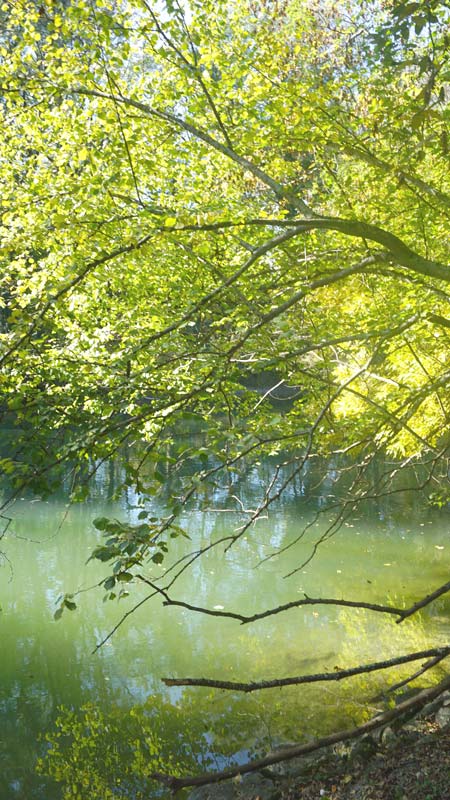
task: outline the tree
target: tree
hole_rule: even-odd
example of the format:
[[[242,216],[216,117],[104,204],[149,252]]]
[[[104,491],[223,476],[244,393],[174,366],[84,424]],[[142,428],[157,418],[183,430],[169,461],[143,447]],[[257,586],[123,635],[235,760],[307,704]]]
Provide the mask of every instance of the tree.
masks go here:
[[[218,479],[270,455],[275,465],[256,509],[249,513],[240,530],[205,546],[232,548],[314,459],[333,460],[342,482],[342,501],[322,540],[334,534],[362,501],[407,489],[411,468],[419,475],[418,484],[440,504],[448,501],[448,281],[446,233],[450,206],[448,164],[448,10],[445,3],[321,3],[310,0],[167,1],[162,9],[144,0],[124,2],[4,2],[1,49],[2,176],[2,414],[17,430],[14,449],[1,459],[15,494],[25,486],[51,492],[70,466],[79,499],[99,465],[119,455],[125,461],[126,485],[134,486],[142,501],[141,523],[137,527],[102,518],[95,523],[109,538],[92,556],[112,565],[104,589],[141,579],[167,603],[250,623],[238,614],[202,609],[172,595],[177,576],[202,554],[194,551],[166,583],[155,583],[146,572],[148,560],[158,564],[170,555],[169,538],[184,534],[178,520],[182,508]],[[450,589],[448,582],[406,609],[372,603],[371,609],[403,620]],[[175,448],[178,428],[194,423],[204,436],[200,446]],[[152,517],[151,498],[165,486],[168,469],[172,479],[167,515]],[[430,667],[450,653],[443,647],[404,656],[408,660],[428,657]],[[367,607],[359,601],[304,597],[287,607],[328,602]],[[288,401],[282,412],[270,401],[281,391]],[[126,442],[138,443],[129,458],[122,454]],[[372,469],[386,454],[395,464]],[[58,612],[74,604],[67,596]]]

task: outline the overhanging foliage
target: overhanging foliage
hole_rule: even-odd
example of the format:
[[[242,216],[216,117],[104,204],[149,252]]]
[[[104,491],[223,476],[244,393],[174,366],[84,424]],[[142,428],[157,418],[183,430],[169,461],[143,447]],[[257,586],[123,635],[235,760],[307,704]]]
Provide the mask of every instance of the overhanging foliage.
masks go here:
[[[103,587],[109,592],[137,576],[146,582],[148,563],[160,564],[170,553],[170,537],[180,536],[179,512],[206,487],[268,455],[275,460],[272,475],[240,529],[205,546],[231,548],[280,497],[313,459],[333,459],[346,478],[337,517],[314,546],[333,534],[361,501],[401,490],[403,469],[417,467],[420,484],[438,504],[447,502],[449,430],[448,372],[448,223],[450,208],[448,157],[449,14],[445,3],[317,3],[312,0],[251,0],[148,3],[49,0],[41,3],[6,2],[1,6],[0,81],[2,99],[0,336],[1,410],[5,424],[16,426],[15,446],[2,454],[1,465],[13,487],[8,501],[26,485],[39,492],[51,491],[70,467],[80,499],[89,488],[89,477],[130,442],[138,446],[126,463],[126,485],[136,488],[142,505],[140,525],[96,521],[109,538],[92,556],[112,565]],[[169,472],[173,488],[164,518],[154,516],[151,499],[165,486]],[[177,430],[189,424],[201,430],[202,443],[176,449]],[[194,551],[149,596],[170,591],[177,578],[203,551]],[[370,466],[387,455],[395,461],[374,476]],[[57,614],[75,602],[66,595]],[[428,603],[449,587],[445,585],[425,599]],[[239,504],[230,489],[229,504]]]

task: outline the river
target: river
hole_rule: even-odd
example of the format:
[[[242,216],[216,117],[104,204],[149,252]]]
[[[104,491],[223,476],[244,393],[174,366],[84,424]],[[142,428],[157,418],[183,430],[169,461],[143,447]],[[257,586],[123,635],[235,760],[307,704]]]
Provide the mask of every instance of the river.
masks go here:
[[[65,497],[18,499],[8,513],[12,520],[1,542],[0,597],[1,654],[0,667],[0,798],[48,800],[63,797],[59,784],[34,770],[35,759],[47,749],[42,736],[52,731],[61,706],[77,710],[90,702],[106,712],[112,707],[125,711],[149,697],[175,705],[184,697],[209,724],[214,714],[230,712],[222,736],[240,758],[250,753],[249,737],[267,747],[289,739],[297,740],[361,718],[356,692],[368,697],[389,681],[388,673],[351,687],[319,686],[240,696],[195,689],[166,689],[160,678],[174,676],[244,680],[269,678],[335,669],[449,642],[449,602],[444,598],[399,627],[393,619],[372,612],[328,606],[305,607],[243,627],[235,620],[211,618],[176,607],[164,608],[159,598],[151,600],[132,614],[97,653],[92,650],[144,593],[142,586],[131,584],[129,598],[103,602],[104,590],[96,589],[77,595],[77,611],[66,611],[58,622],[53,617],[59,595],[95,585],[107,572],[105,565],[86,560],[101,536],[91,523],[97,516],[137,519],[136,499],[130,492],[114,503],[109,498],[108,475],[99,476],[93,496],[86,503],[70,505]],[[225,554],[219,546],[197,561],[173,588],[173,596],[201,606],[250,614],[300,597],[305,593],[314,597],[334,597],[400,605],[409,604],[448,579],[449,512],[426,509],[414,494],[389,504],[379,504],[347,521],[335,536],[321,546],[312,562],[288,578],[282,577],[303,562],[331,517],[328,512],[314,521],[318,505],[298,492],[292,493]],[[173,540],[168,562],[233,530],[244,518],[235,511],[200,511],[193,509],[182,518],[192,540]],[[275,558],[263,559],[296,539],[307,522],[313,523],[299,543]],[[218,766],[226,762],[217,737],[208,739]],[[246,484],[245,504],[250,505],[259,480],[255,473]],[[161,574],[162,566],[152,565],[152,576]]]

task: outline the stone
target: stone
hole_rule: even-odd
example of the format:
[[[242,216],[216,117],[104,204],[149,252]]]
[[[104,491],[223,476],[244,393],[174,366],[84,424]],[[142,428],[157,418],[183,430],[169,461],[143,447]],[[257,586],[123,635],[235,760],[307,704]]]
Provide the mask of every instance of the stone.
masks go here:
[[[441,729],[447,727],[450,723],[450,705],[442,706],[435,716],[435,721]]]
[[[234,787],[232,783],[227,782],[217,784],[213,784],[206,786],[196,788],[188,795],[188,800],[235,800]]]
[[[396,736],[394,732],[390,726],[386,726],[382,731],[380,738],[381,743],[388,746],[392,744],[396,741]]]
[[[444,705],[445,706],[450,703],[450,692],[446,691],[438,697],[429,703],[424,706],[417,716],[421,718],[425,718],[428,716],[430,716],[438,710]]]

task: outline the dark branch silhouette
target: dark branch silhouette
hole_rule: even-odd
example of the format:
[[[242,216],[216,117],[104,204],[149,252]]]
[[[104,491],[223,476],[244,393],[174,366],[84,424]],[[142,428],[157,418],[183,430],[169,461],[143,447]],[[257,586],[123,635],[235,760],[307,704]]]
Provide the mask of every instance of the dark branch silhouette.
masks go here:
[[[168,686],[200,686],[248,693],[265,689],[279,688],[286,686],[322,682],[339,681],[346,678],[361,674],[382,670],[424,658],[436,657],[441,660],[450,654],[450,646],[438,648],[434,648],[409,654],[388,660],[380,661],[347,669],[338,669],[333,672],[320,673],[249,683],[217,680],[202,678],[162,678],[163,682]]]
[[[416,613],[419,610],[423,608],[432,602],[436,599],[450,590],[450,581],[449,581],[416,603],[408,609],[407,609],[402,613],[401,617],[397,622],[399,623]]]
[[[334,598],[312,598],[305,594],[303,598],[251,615],[244,615],[236,612],[212,609],[193,605],[184,601],[172,599],[164,588],[160,587],[142,575],[137,575],[138,578],[163,597],[163,606],[177,606],[195,612],[211,616],[235,619],[242,624],[247,624],[299,607],[313,605],[330,605],[365,609],[376,612],[390,614],[400,618],[396,622],[401,622],[432,602],[438,597],[450,590],[450,582],[445,584],[407,609],[401,609],[394,606],[371,603],[363,601],[356,601]]]
[[[437,655],[426,662],[416,671],[406,678],[390,686],[372,698],[371,697],[371,702],[376,702],[383,699],[388,695],[407,685],[434,667],[447,657],[447,652],[443,655]]]

